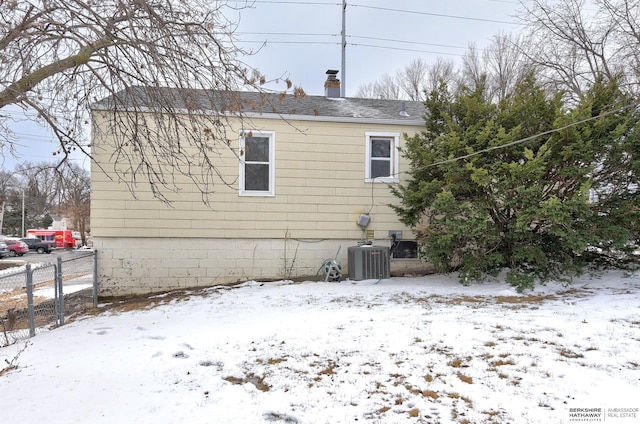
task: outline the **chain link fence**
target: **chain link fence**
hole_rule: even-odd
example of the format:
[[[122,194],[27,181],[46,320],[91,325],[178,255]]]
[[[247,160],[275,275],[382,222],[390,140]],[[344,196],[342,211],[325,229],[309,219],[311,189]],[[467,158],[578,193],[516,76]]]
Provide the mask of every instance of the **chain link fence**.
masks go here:
[[[38,333],[64,324],[65,320],[97,305],[97,276],[96,272],[97,252],[93,251],[85,253],[79,253],[68,260],[58,256],[55,264],[29,264],[0,272],[0,348],[34,336]]]

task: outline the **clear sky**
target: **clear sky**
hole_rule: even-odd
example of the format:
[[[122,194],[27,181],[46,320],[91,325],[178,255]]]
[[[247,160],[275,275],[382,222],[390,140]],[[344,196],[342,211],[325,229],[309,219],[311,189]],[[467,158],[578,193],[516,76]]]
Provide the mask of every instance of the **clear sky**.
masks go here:
[[[247,64],[258,69],[269,78],[288,77],[296,86],[300,86],[310,95],[320,95],[324,93],[325,72],[330,68],[342,71],[337,75],[345,86],[347,97],[352,96],[360,85],[378,80],[384,73],[393,74],[418,57],[431,64],[439,57],[459,60],[472,42],[481,50],[495,34],[519,31],[514,15],[518,7],[517,0],[395,0],[347,0],[345,16],[346,40],[346,74],[341,69],[342,0],[258,0],[236,1],[229,0],[229,5],[235,5],[240,9],[229,13],[228,19],[238,22],[236,33],[239,47],[258,52],[243,59]],[[58,149],[53,137],[40,127],[28,121],[14,124],[19,160],[6,155],[3,161],[0,157],[0,169],[9,170],[23,160],[38,162],[56,160],[52,153]],[[89,161],[77,154],[74,159],[80,166],[89,167]],[[18,110],[2,111],[18,117]]]

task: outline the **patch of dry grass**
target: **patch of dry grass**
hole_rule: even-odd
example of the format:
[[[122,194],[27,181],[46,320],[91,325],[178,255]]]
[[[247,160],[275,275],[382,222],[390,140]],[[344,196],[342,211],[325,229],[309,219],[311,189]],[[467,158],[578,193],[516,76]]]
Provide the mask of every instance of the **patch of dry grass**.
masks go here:
[[[335,373],[335,369],[336,369],[338,365],[333,361],[329,361],[329,363],[322,369],[318,372],[318,377],[316,377],[316,381],[317,380],[321,379],[321,376],[327,376],[334,375]]]
[[[395,296],[394,300],[399,303],[412,303],[427,304],[431,303],[441,305],[478,305],[495,302],[495,303],[506,306],[510,309],[516,309],[529,306],[531,307],[539,305],[545,302],[558,300],[558,296],[554,295],[538,295],[508,296],[487,296],[477,295],[473,296],[465,295],[460,295],[453,297],[449,297],[438,295],[415,297],[407,293],[403,293]],[[570,290],[559,293],[559,295],[573,295],[579,291],[576,290]]]
[[[280,363],[285,362],[288,360],[286,357],[281,357],[283,358],[270,358],[265,361],[266,360],[261,359],[257,359],[256,362],[257,363],[262,364],[275,365]]]
[[[224,377],[223,380],[227,381],[233,384],[240,385],[244,384],[249,383],[253,384],[257,389],[263,392],[270,391],[271,387],[264,383],[264,377],[258,376],[250,373],[243,377],[238,377],[232,376]]]
[[[482,411],[482,414],[486,416],[486,423],[501,423],[502,421],[502,413],[499,411],[490,410],[488,411]]]
[[[447,363],[447,365],[452,367],[455,368],[459,368],[462,366],[463,362],[460,358],[455,358]]]
[[[490,365],[495,368],[496,367],[508,365],[515,365],[515,361],[514,363],[513,359],[499,359],[497,360],[496,360],[489,362]]]
[[[571,359],[575,359],[582,358],[585,356],[583,354],[576,352],[566,348],[562,348],[558,351],[560,355],[560,356]]]
[[[458,372],[457,375],[460,380],[468,384],[473,384],[473,378],[465,375],[460,372]]]
[[[459,399],[463,401],[470,407],[472,407],[473,403],[472,402],[468,397],[462,396],[460,394],[453,392],[449,392],[451,393],[447,393],[447,397],[451,399],[457,400]]]
[[[528,295],[524,296],[496,296],[496,302],[500,304],[522,305],[523,304],[540,304],[544,302],[549,301],[557,300],[557,297],[553,295]]]
[[[391,408],[387,406],[385,406],[377,410],[377,412],[380,416],[381,415],[391,410]]]

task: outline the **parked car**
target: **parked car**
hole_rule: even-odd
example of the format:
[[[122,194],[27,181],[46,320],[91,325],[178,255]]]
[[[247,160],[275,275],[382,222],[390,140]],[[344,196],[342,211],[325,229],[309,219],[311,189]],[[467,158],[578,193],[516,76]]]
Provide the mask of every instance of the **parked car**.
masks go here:
[[[43,241],[37,238],[31,238],[27,237],[29,238],[25,238],[19,239],[28,245],[29,250],[35,251],[40,254],[46,253],[48,254],[57,247],[55,241]]]
[[[9,251],[9,256],[15,257],[16,256],[22,256],[29,251],[28,245],[22,241],[18,239],[5,239],[5,243],[7,244]]]
[[[10,255],[10,252],[6,243],[4,242],[0,242],[0,258],[3,258]]]

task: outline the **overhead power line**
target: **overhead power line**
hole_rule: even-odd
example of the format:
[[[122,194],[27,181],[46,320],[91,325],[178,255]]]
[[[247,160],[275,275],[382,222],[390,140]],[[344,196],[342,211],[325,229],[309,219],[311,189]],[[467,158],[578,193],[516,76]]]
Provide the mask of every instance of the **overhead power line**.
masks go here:
[[[454,49],[466,50],[469,47],[442,44],[419,42],[413,41],[352,35],[348,35],[347,38],[354,39],[381,41],[392,43],[399,43],[405,45],[429,46]],[[375,48],[400,51],[406,51],[422,53],[456,56],[465,56],[463,54],[402,47],[387,46],[375,44],[369,44],[349,42],[348,46]],[[267,45],[272,44],[313,44],[340,45],[339,41],[302,41],[298,40],[294,41],[265,39],[267,40],[241,40],[240,43],[246,43],[263,44]],[[261,35],[288,36],[297,37],[302,36],[311,37],[315,36],[324,37],[339,37],[339,34],[306,33],[289,33],[281,32],[277,33],[265,32],[242,32],[237,35]]]
[[[340,5],[340,3],[332,2],[319,2],[297,1],[270,0],[245,0],[243,1],[240,0],[236,1],[230,1],[234,3],[239,3],[246,4],[248,8],[252,4],[256,3],[271,4],[279,4],[300,5],[331,5],[333,6]]]
[[[457,15],[441,14],[429,12],[425,12],[382,7],[372,6],[357,4],[350,3],[349,6],[356,7],[378,10],[396,12],[406,13],[439,17],[454,19],[468,20],[475,21],[507,24],[514,25],[518,24],[515,22],[506,21],[489,19],[473,17],[461,16]]]
[[[517,22],[498,20],[469,16],[465,16],[449,14],[444,14],[412,10],[373,6],[347,2],[348,7],[364,8],[369,9],[411,14],[422,15],[454,19],[467,20],[492,23],[499,23],[513,25],[517,25]],[[318,2],[296,1],[272,0],[246,0],[244,1],[233,1],[233,3],[237,3],[246,4],[248,8],[252,4],[277,4],[298,5],[302,6],[315,5],[342,6],[342,3],[332,2]],[[486,0],[488,1],[518,4],[517,2],[504,0]]]
[[[272,44],[318,44],[335,45],[339,45],[339,42],[317,41],[284,41],[262,40],[243,40],[242,43],[254,43],[267,45]]]
[[[308,5],[318,5],[339,6],[343,5],[388,12],[396,12],[456,19],[495,23],[514,24],[514,22],[448,14],[443,14],[411,10],[364,5],[355,3],[317,2],[274,0],[255,0],[250,3],[273,4]],[[359,43],[349,42],[349,46],[421,53],[462,57],[464,54],[395,46],[388,46],[371,43]],[[392,43],[400,43],[404,45],[414,45],[431,46],[449,49],[459,49],[466,50],[468,47],[393,39],[352,35],[346,34],[346,38],[380,41]],[[343,35],[332,33],[279,32],[239,32],[238,35],[260,35],[282,37],[337,37]],[[238,40],[242,43],[265,44],[263,45],[290,44],[329,45],[342,44],[337,42],[327,41],[281,40]],[[237,1],[235,3],[249,3],[246,1]],[[490,2],[499,0],[486,0]],[[348,44],[344,42],[344,47]]]
[[[394,39],[355,35],[347,35],[347,38],[352,39],[359,39],[381,41],[396,43],[430,46],[447,48],[460,49],[466,50],[469,47],[452,45],[431,43]],[[341,34],[333,33],[311,33],[289,32],[238,32],[237,35],[265,35],[269,36],[302,37],[339,37]]]
[[[351,38],[366,39],[371,40],[393,42],[397,43],[410,44],[421,45],[439,47],[449,48],[462,49],[466,50],[469,47],[458,46],[452,45],[440,44],[421,42],[401,40],[393,39],[389,39],[376,37],[372,37],[352,35],[349,35],[346,37]]]
[[[417,49],[404,48],[398,47],[394,47],[375,45],[355,43],[350,43],[349,46],[363,47],[367,47],[380,49],[384,49],[400,51],[405,51],[423,53],[454,56],[465,56],[462,54],[433,51]]]
[[[329,33],[310,33],[288,32],[237,32],[236,35],[266,35],[289,36],[323,36],[336,37],[341,34]]]

